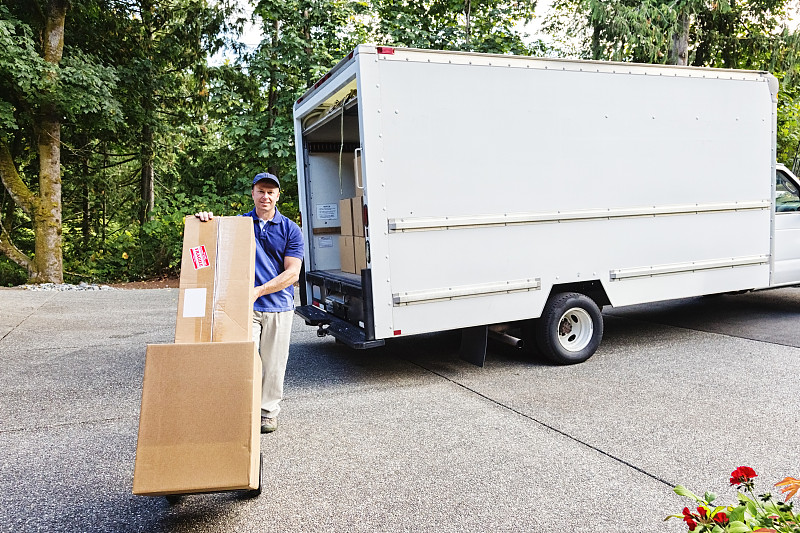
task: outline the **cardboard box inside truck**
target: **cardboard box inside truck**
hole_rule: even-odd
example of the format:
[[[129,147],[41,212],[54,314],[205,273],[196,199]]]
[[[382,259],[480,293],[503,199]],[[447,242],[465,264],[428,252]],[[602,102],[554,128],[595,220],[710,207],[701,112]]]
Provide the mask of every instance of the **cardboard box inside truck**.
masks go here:
[[[202,222],[194,216],[186,217],[181,268],[178,309],[174,343],[250,341],[251,337],[252,319],[252,297],[254,288],[255,246],[253,231],[253,220],[249,217],[214,217],[211,221]]]
[[[340,268],[343,272],[354,273],[356,272],[355,254],[354,245],[354,237],[349,235],[343,235],[339,237],[340,261],[341,264]]]
[[[133,485],[133,493],[139,495],[159,495],[234,490],[254,490],[259,487],[260,445],[261,361],[254,342],[227,342],[223,343],[194,343],[151,345],[147,347]]]
[[[361,270],[367,268],[366,247],[366,241],[365,237],[353,237],[354,245],[354,273],[361,275]]]
[[[350,199],[352,204],[352,222],[353,228],[352,235],[359,237],[365,237],[365,231],[363,213],[363,196],[357,196]]]
[[[350,198],[346,198],[339,200],[340,231],[341,236],[353,236],[353,223],[352,206]]]

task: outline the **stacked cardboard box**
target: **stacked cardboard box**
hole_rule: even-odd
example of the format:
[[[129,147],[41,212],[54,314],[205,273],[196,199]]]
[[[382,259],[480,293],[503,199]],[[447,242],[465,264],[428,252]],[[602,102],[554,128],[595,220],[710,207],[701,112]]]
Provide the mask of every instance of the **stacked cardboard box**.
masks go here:
[[[340,249],[341,270],[345,272],[360,274],[361,270],[367,267],[365,228],[363,216],[363,196],[358,196],[351,198],[341,199],[339,203],[340,220],[341,224]]]
[[[252,340],[252,299],[254,287],[255,249],[252,218],[246,217],[217,217],[206,223],[193,217],[186,217],[175,344],[147,346],[133,487],[133,494],[156,495],[235,490],[255,490],[259,487],[261,364],[256,345]]]

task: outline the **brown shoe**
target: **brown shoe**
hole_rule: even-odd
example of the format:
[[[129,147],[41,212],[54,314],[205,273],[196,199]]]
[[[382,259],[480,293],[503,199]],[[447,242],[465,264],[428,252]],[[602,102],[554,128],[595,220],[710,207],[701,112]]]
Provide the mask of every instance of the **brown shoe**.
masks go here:
[[[261,433],[270,433],[276,430],[278,425],[276,417],[271,417],[261,416]]]

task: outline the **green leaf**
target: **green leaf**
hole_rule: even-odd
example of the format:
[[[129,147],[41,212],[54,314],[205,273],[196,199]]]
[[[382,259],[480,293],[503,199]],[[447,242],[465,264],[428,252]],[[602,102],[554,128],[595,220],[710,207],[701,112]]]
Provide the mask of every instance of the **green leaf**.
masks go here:
[[[737,496],[738,501],[742,504],[754,503],[748,496],[738,491]]]
[[[740,522],[744,522],[745,518],[744,519],[745,509],[743,506],[739,506],[734,508],[727,512],[728,517],[731,522],[737,521]]]
[[[745,504],[746,506],[747,512],[754,516],[758,514],[758,508],[754,501],[749,501]]]
[[[673,489],[676,494],[694,499],[694,500],[699,502],[702,501],[698,496],[682,485],[678,485]]]
[[[715,493],[708,491],[704,493],[704,499],[707,503],[711,504],[714,500],[716,500],[717,496]]]
[[[729,516],[729,519],[731,519],[730,516],[729,508],[725,506],[716,506],[711,513],[712,516],[717,514],[718,512],[723,511]]]
[[[744,523],[740,521],[731,521],[727,527],[727,533],[746,533],[754,531],[748,526]]]

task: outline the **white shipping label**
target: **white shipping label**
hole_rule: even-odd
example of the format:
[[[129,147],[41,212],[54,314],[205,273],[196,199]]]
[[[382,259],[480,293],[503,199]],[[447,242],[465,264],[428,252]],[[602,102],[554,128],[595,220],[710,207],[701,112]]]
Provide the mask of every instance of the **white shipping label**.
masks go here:
[[[330,248],[334,247],[333,237],[329,236],[322,236],[317,238],[317,248]]]
[[[338,204],[316,204],[316,215],[318,220],[337,220],[339,217],[338,208],[339,208]]]
[[[194,289],[187,289],[184,291],[183,310],[183,317],[187,318],[198,317],[204,317],[205,315],[207,290],[206,288],[196,288]]]

